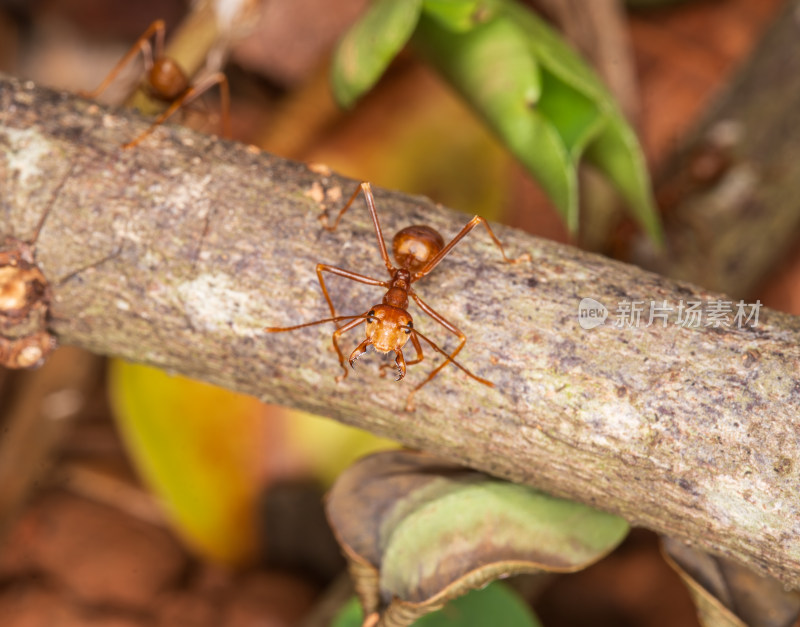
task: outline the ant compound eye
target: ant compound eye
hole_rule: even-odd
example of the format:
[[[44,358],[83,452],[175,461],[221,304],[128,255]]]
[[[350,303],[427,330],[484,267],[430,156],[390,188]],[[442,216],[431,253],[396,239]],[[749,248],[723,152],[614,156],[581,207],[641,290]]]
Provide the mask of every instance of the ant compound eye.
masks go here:
[[[375,312],[374,310],[370,310],[367,315],[369,316],[367,317],[373,317],[375,316]]]

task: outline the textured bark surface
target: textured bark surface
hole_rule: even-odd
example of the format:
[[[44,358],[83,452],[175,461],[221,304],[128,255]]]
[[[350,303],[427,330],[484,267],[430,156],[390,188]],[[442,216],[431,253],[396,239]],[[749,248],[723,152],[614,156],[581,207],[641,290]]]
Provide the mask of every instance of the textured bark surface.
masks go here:
[[[405,382],[378,378],[375,354],[364,358],[344,383],[335,383],[339,365],[330,348],[331,324],[280,334],[264,334],[264,326],[294,324],[328,316],[313,267],[320,261],[383,278],[372,229],[364,204],[354,207],[334,234],[322,229],[317,218],[324,207],[338,207],[355,182],[248,148],[177,128],[161,129],[136,149],[125,152],[118,147],[144,129],[148,121],[129,114],[117,115],[85,101],[2,77],[0,89],[0,234],[29,239],[43,211],[50,211],[36,246],[36,259],[53,286],[51,329],[66,343],[152,365],[355,425],[490,473],[621,514],[630,521],[741,561],[792,584],[800,584],[800,442],[797,409],[800,398],[800,319],[762,309],[756,328],[683,328],[674,322],[616,328],[612,317],[591,331],[580,328],[576,309],[582,297],[592,297],[613,311],[623,301],[718,301],[719,295],[502,227],[495,230],[511,255],[530,252],[532,263],[506,266],[484,232],[475,230],[434,273],[416,285],[419,295],[470,338],[459,360],[496,386],[483,387],[450,366],[418,394],[415,414],[402,412],[407,391],[432,368],[433,360],[411,367]],[[429,223],[450,238],[467,218],[423,199],[376,189],[379,212],[387,234],[411,223]],[[340,313],[362,313],[382,298],[382,291],[334,278],[328,283]],[[413,308],[417,328],[450,347],[453,336]],[[348,353],[362,336],[354,331],[343,344]]]
[[[800,232],[800,127],[796,122],[800,100],[800,0],[787,1],[745,66],[668,165],[657,189],[660,202],[665,211],[667,247],[664,255],[655,254],[648,242],[639,239],[632,252],[632,261],[666,276],[689,281],[739,297],[750,295],[777,262],[796,245]]]

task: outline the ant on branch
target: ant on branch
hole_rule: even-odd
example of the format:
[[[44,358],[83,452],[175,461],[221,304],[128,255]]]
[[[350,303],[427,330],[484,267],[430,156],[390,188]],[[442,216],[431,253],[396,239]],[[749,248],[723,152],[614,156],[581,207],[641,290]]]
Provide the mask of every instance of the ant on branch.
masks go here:
[[[88,99],[95,99],[107,88],[125,66],[141,51],[144,60],[145,78],[141,86],[150,98],[169,104],[168,108],[158,116],[148,129],[133,140],[123,145],[123,148],[133,148],[182,107],[186,106],[218,83],[220,90],[223,136],[230,137],[230,98],[227,77],[221,71],[210,75],[192,85],[186,74],[174,60],[164,55],[165,23],[160,19],[153,22],[139,38],[95,90],[91,92],[80,92],[81,96]],[[155,35],[155,49],[151,45],[150,39]]]
[[[332,225],[324,224],[326,230],[333,231],[359,194],[363,192],[374,226],[381,257],[391,278],[387,281],[369,277],[339,267],[322,264],[316,265],[317,277],[333,317],[289,327],[268,327],[264,330],[271,333],[290,331],[323,323],[349,321],[334,331],[332,340],[343,370],[337,381],[343,380],[349,374],[338,341],[341,335],[362,323],[366,323],[366,338],[353,350],[347,361],[354,369],[356,360],[365,354],[370,345],[384,354],[394,351],[398,382],[405,376],[407,366],[422,362],[424,358],[420,339],[446,358],[423,381],[414,387],[407,398],[406,411],[413,411],[413,395],[435,377],[446,364],[451,363],[479,383],[493,387],[493,383],[474,374],[455,360],[467,340],[466,335],[422,300],[412,288],[412,284],[431,273],[459,242],[478,225],[482,224],[508,264],[530,260],[530,255],[525,254],[516,259],[508,259],[502,245],[486,221],[480,216],[473,217],[447,245],[436,230],[426,225],[413,225],[400,230],[392,239],[392,249],[397,268],[391,263],[377,214],[374,199],[369,182],[362,182],[338,214]],[[368,285],[388,289],[382,301],[360,315],[337,315],[323,277],[323,271]],[[416,329],[408,311],[409,297],[428,315],[458,338],[458,346],[449,354]],[[402,350],[409,338],[416,352],[415,358],[409,361],[405,360]]]

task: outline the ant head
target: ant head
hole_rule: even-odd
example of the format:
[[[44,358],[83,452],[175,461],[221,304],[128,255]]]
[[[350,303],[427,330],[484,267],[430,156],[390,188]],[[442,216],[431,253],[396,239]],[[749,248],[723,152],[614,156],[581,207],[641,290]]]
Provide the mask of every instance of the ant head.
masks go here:
[[[444,246],[444,241],[441,235],[431,227],[423,225],[412,225],[401,230],[394,236],[392,244],[393,255],[401,268],[405,268],[413,273],[422,269]]]
[[[400,350],[408,340],[413,328],[412,318],[405,310],[388,305],[380,304],[373,307],[366,316],[366,336],[375,349],[385,353]]]

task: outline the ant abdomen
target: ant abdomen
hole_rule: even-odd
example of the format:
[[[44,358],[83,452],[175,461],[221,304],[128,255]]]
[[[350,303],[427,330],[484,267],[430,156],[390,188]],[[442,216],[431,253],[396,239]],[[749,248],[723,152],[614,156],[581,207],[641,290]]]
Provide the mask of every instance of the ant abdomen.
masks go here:
[[[400,267],[405,268],[413,273],[421,270],[444,246],[444,241],[441,235],[433,228],[425,225],[412,225],[401,230],[394,236],[392,246],[393,254]]]
[[[175,100],[189,88],[189,79],[177,63],[172,59],[168,57],[161,57],[154,60],[153,65],[148,77],[150,82],[152,95],[158,99],[167,102]]]

